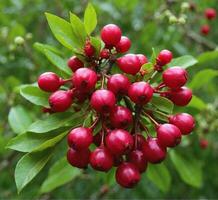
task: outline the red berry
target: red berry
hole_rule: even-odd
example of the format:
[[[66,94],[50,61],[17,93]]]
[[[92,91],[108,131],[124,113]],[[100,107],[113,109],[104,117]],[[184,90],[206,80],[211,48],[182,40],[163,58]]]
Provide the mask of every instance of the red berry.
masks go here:
[[[207,148],[209,144],[208,140],[204,139],[200,139],[200,145],[201,149],[206,149]]]
[[[109,24],[105,26],[104,26],[101,31],[101,38],[104,42],[106,45],[107,46],[114,46],[118,44],[121,38],[122,33],[120,29],[117,25],[113,24]]]
[[[146,140],[144,136],[140,134],[136,134],[133,136],[134,140],[134,141],[136,141],[134,144],[133,150],[134,149],[142,150],[143,147],[146,142]],[[135,136],[136,138],[137,136],[137,142],[136,140]],[[135,146],[136,144],[137,146],[138,147]]]
[[[126,95],[128,92],[129,87],[131,83],[130,82],[128,78],[124,75],[120,74],[116,74],[112,75],[108,80],[107,85],[108,90],[112,91],[115,95],[121,94],[122,95]]]
[[[110,116],[110,121],[113,127],[116,128],[127,128],[132,122],[132,115],[131,111],[127,108],[122,106],[115,106],[113,110],[111,111]]]
[[[75,56],[72,56],[68,61],[67,63],[69,68],[74,72],[78,69],[84,67],[84,63]]]
[[[210,31],[210,26],[208,25],[202,25],[200,31],[202,35],[208,35]]]
[[[208,8],[207,10],[206,8],[204,15],[205,13],[205,17],[209,20],[213,20],[212,19],[216,18],[216,10],[212,8]]]
[[[90,41],[87,41],[84,48],[84,52],[87,57],[91,57],[94,56],[95,52],[95,48],[91,45]]]
[[[170,97],[169,97],[171,101],[173,101],[174,104],[178,106],[185,106],[191,101],[192,97],[192,92],[189,88],[185,87],[181,87],[180,89],[174,91],[173,89],[170,93]]]
[[[178,145],[181,141],[181,133],[180,129],[176,126],[172,124],[161,124],[157,129],[157,136],[159,144],[164,147],[174,147]]]
[[[41,90],[48,92],[54,92],[58,90],[62,84],[61,79],[59,76],[52,72],[47,72],[42,74],[41,74],[38,79],[38,86],[39,86]]]
[[[129,88],[128,93],[128,95],[133,102],[137,104],[143,105],[148,103],[151,99],[153,95],[153,90],[151,86],[147,83],[142,81],[140,82],[136,82],[132,84]]]
[[[92,94],[91,99],[91,105],[97,112],[102,113],[108,113],[114,108],[116,101],[116,99],[114,95],[111,91],[104,89],[99,89],[101,90],[97,90]]]
[[[87,92],[82,90],[76,89],[74,92],[74,98],[76,98],[78,102],[78,103],[82,103],[87,99],[89,95],[88,90]]]
[[[117,167],[121,164],[122,164],[124,159],[123,159],[122,155],[120,156],[113,155],[114,157],[114,166]]]
[[[131,42],[128,37],[124,36],[122,36],[119,42],[115,47],[116,47],[117,52],[121,53],[125,53],[126,52],[130,49],[131,45]]]
[[[100,53],[100,57],[103,59],[108,59],[110,57],[110,53],[108,49],[102,49]]]
[[[77,150],[80,150],[88,148],[91,143],[92,143],[93,139],[93,137],[91,129],[82,127],[77,127],[79,128],[75,128],[69,132],[68,137],[68,143],[69,147],[71,147]]]
[[[133,142],[133,138],[130,134],[130,133],[122,129],[116,129],[108,133],[108,135],[106,137],[106,144],[109,150],[115,155],[121,155],[129,153],[132,150],[134,141]]]
[[[135,55],[139,58],[141,66],[149,62],[148,61],[148,60],[146,56],[142,54],[137,54]]]
[[[85,149],[80,151],[77,151],[71,148],[70,147],[67,153],[67,159],[70,164],[75,167],[80,168],[86,168],[89,163],[90,151],[89,149]]]
[[[157,64],[161,66],[163,66],[171,62],[171,61],[173,57],[172,52],[168,50],[165,49],[165,50],[160,51],[160,52],[157,57]]]
[[[147,166],[147,162],[145,156],[142,151],[138,150],[135,150],[131,152],[128,156],[128,161],[133,164],[137,167],[140,173],[144,172],[146,170]]]
[[[141,68],[141,64],[139,58],[138,59],[137,55],[133,54],[127,54],[117,59],[117,64],[120,69],[124,72],[128,74],[130,74],[134,75],[139,72],[140,68]]]
[[[140,174],[137,168],[134,164],[125,162],[126,163],[123,163],[117,168],[116,173],[116,179],[117,183],[123,187],[128,188],[133,188],[140,180]]]
[[[104,171],[106,172],[110,170],[113,166],[113,157],[109,150],[107,148],[103,147],[98,147],[100,148],[96,148],[91,154],[90,159],[90,163],[93,168],[100,171]]]
[[[178,127],[183,135],[187,135],[187,134],[191,133],[194,128],[195,124],[195,120],[194,119],[190,114],[184,113],[180,113],[169,117],[169,123],[173,124]]]
[[[53,112],[63,112],[67,110],[71,106],[72,102],[72,93],[70,91],[66,91],[61,90],[57,91],[51,94],[49,98],[49,103],[51,108]]]
[[[166,155],[166,148],[162,147],[158,142],[157,138],[151,138],[151,137],[147,139],[145,145],[143,146],[143,150],[142,150],[144,154],[147,161],[151,163],[159,163],[163,161],[165,159]]]
[[[184,69],[180,67],[171,67],[173,68],[169,68],[163,72],[162,77],[164,84],[169,87],[174,89],[182,87],[187,81],[187,71]]]
[[[73,75],[72,80],[72,84],[73,82],[74,87],[84,92],[84,91],[88,91],[94,88],[97,81],[97,74],[92,70],[88,68],[81,68],[77,70],[76,71]]]

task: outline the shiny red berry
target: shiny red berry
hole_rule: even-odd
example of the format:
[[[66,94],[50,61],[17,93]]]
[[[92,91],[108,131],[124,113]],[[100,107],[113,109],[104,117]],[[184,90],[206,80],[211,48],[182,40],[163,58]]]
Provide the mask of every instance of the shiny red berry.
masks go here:
[[[184,69],[180,67],[172,67],[167,69],[163,72],[162,77],[163,81],[165,85],[171,88],[173,88],[173,89],[182,87],[187,81],[187,71]]]
[[[110,57],[110,53],[108,49],[102,49],[100,53],[100,57],[103,59],[108,59]]]
[[[144,136],[140,134],[135,134],[134,136],[133,134],[134,141],[137,141],[133,143],[135,144],[134,145],[133,149],[143,150],[142,149],[143,147],[146,142],[146,140]],[[136,138],[137,136],[137,140]]]
[[[74,72],[78,69],[84,67],[84,63],[78,58],[76,56],[72,56],[68,61],[67,63],[69,68]]]
[[[132,54],[127,54],[117,59],[117,64],[120,69],[124,72],[128,74],[130,74],[134,75],[139,72],[139,71],[141,67],[141,63],[138,57],[136,56],[138,55]]]
[[[38,86],[39,86],[41,90],[48,92],[54,92],[58,90],[62,84],[61,78],[59,76],[52,72],[47,72],[42,74],[41,74],[38,79]]]
[[[133,142],[133,138],[130,134],[130,133],[122,129],[116,129],[108,133],[108,135],[106,137],[106,145],[109,150],[115,155],[121,155],[129,153],[132,150],[134,141]]]
[[[123,163],[117,168],[116,173],[116,179],[117,183],[123,187],[128,188],[133,188],[140,180],[140,174],[137,168],[134,164],[126,162],[124,163]]]
[[[137,104],[143,105],[148,103],[151,99],[153,95],[153,90],[151,86],[147,83],[142,81],[140,82],[136,82],[131,85],[130,86],[128,91],[128,95],[133,102]]]
[[[139,58],[141,66],[149,62],[148,61],[148,60],[146,56],[142,54],[137,54],[135,55]]]
[[[160,52],[157,57],[157,64],[161,66],[163,66],[171,62],[171,61],[173,57],[173,55],[171,51],[165,49],[165,50],[160,51]]]
[[[178,106],[185,106],[191,101],[192,97],[192,92],[189,88],[185,87],[181,87],[180,89],[174,91],[174,90],[171,91],[169,95],[170,96],[170,100],[173,101],[174,104]]]
[[[91,57],[94,56],[95,52],[95,49],[90,42],[91,41],[87,41],[84,48],[84,52],[87,57]]]
[[[69,148],[67,154],[67,159],[70,164],[75,167],[80,168],[86,168],[89,163],[90,151],[89,149],[85,149],[80,151],[77,151],[71,148]]]
[[[201,34],[206,36],[207,35],[209,34],[210,30],[210,26],[208,25],[202,25],[200,30]]]
[[[207,8],[204,13],[205,17],[209,20],[211,20],[215,18],[216,18],[216,10],[212,8]]]
[[[109,150],[107,148],[103,147],[98,147],[100,148],[97,148],[91,153],[90,158],[90,165],[95,169],[99,171],[104,171],[106,172],[110,170],[113,166],[113,157]]]
[[[107,46],[114,46],[118,44],[121,38],[122,33],[120,28],[117,25],[113,24],[109,24],[105,26],[104,26],[101,31],[101,38],[104,42],[106,45]]]
[[[108,113],[114,108],[116,101],[115,95],[111,91],[104,89],[99,89],[101,90],[97,90],[92,94],[91,99],[91,105],[97,112],[102,113]]]
[[[208,147],[209,143],[207,139],[202,139],[204,138],[200,139],[199,143],[201,148],[202,149],[206,149]]]
[[[127,52],[130,48],[131,46],[131,42],[129,38],[125,36],[122,36],[118,44],[115,46],[118,53],[123,53]]]
[[[186,135],[191,133],[195,126],[195,121],[193,117],[189,114],[185,113],[178,113],[180,114],[173,115],[169,117],[169,123],[173,124],[178,127],[183,135]]]

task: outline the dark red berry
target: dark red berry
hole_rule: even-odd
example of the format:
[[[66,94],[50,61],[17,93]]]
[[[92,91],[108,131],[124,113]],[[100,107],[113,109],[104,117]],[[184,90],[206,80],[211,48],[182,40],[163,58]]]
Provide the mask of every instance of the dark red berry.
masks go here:
[[[109,90],[101,89],[99,90],[97,90],[92,94],[91,99],[91,105],[97,112],[102,113],[108,113],[114,108],[116,101],[115,95],[110,91]]]
[[[133,188],[140,180],[140,174],[137,168],[134,164],[126,162],[124,163],[123,163],[117,168],[116,173],[116,179],[117,183],[123,187],[128,188]]]
[[[80,168],[86,168],[89,163],[90,151],[89,149],[85,149],[80,151],[77,151],[71,148],[70,147],[67,153],[67,159],[70,164],[75,167]]]
[[[82,127],[77,127],[79,128],[75,128],[69,132],[68,137],[68,143],[69,147],[71,147],[77,150],[80,150],[88,148],[91,143],[92,143],[93,139],[93,137],[91,129]]]
[[[122,164],[124,159],[123,159],[122,155],[120,156],[113,155],[114,159],[114,166],[117,167],[121,164]]]
[[[84,67],[84,63],[75,56],[72,56],[68,61],[67,63],[69,68],[74,72],[78,69]]]
[[[185,87],[181,87],[180,89],[174,91],[173,89],[170,93],[170,100],[173,101],[174,104],[178,106],[185,106],[191,101],[192,97],[192,92],[189,88]]]
[[[168,50],[165,49],[165,50],[160,51],[160,52],[157,57],[157,64],[161,66],[163,66],[171,62],[171,61],[173,57],[172,52]]]
[[[122,106],[115,106],[113,110],[111,111],[110,116],[110,121],[113,127],[116,128],[127,128],[132,122],[132,115],[131,111],[127,108]]]
[[[100,53],[100,57],[103,59],[108,59],[110,57],[110,53],[108,49],[102,49]]]
[[[128,92],[128,88],[129,90],[130,84],[131,84],[129,80],[125,75],[119,74],[115,74],[111,76],[108,80],[107,84],[107,88],[111,91],[116,95],[120,94],[121,95],[126,95]]]
[[[62,83],[61,79],[62,80],[59,76],[52,72],[48,72],[41,74],[38,79],[38,86],[39,86],[41,90],[48,92],[54,92],[58,90],[62,84]]]
[[[74,94],[74,98],[76,98],[78,103],[82,103],[88,98],[89,94],[89,92],[88,91],[84,91],[79,89],[75,89]]]
[[[195,120],[194,119],[190,114],[184,113],[180,113],[169,117],[169,123],[173,124],[178,127],[183,135],[187,135],[187,134],[191,133],[194,128],[195,124]]]
[[[87,41],[84,48],[84,52],[87,57],[91,57],[94,56],[95,52],[95,49],[92,45],[90,41]]]
[[[130,74],[134,75],[139,72],[139,71],[141,67],[141,63],[138,57],[136,56],[138,55],[132,54],[127,54],[117,59],[117,64],[120,69],[124,72],[128,74]]]
[[[53,112],[63,112],[67,110],[71,106],[72,102],[72,93],[70,91],[66,91],[61,90],[57,91],[51,94],[49,98],[49,103],[51,108]]]
[[[91,153],[90,158],[90,163],[93,168],[100,171],[104,171],[106,172],[110,170],[113,166],[113,157],[109,150],[107,148],[103,147],[98,147],[100,148],[97,148]]]
[[[140,134],[136,134],[133,136],[134,140],[134,141],[136,141],[134,144],[133,150],[134,149],[142,150],[143,147],[146,142],[146,140],[144,136]],[[137,141],[136,138],[135,137],[137,137]],[[137,144],[137,148],[136,146]]]
[[[211,20],[215,18],[216,18],[216,10],[212,8],[208,8],[204,11],[206,12],[204,13],[206,18],[209,20]]]
[[[125,36],[122,36],[119,42],[115,47],[116,47],[117,52],[121,53],[125,53],[126,52],[130,49],[131,45],[131,42],[129,38]]]
[[[135,55],[139,58],[141,66],[149,62],[148,61],[148,60],[146,56],[142,54],[137,54]]]
[[[109,150],[115,155],[121,155],[129,153],[132,150],[134,141],[133,142],[133,138],[130,134],[130,133],[122,129],[116,129],[108,133],[108,135],[106,137],[106,144]]]
[[[142,81],[140,82],[136,82],[131,85],[130,86],[128,91],[128,95],[133,102],[137,104],[143,105],[148,103],[151,99],[153,95],[153,90],[151,86],[147,83]]]
[[[208,25],[202,25],[200,31],[202,35],[208,35],[210,31],[210,26]]]
[[[133,164],[137,167],[140,173],[144,172],[146,170],[147,166],[147,162],[145,156],[143,152],[139,150],[135,150],[131,152],[130,153],[128,156],[128,161]]]
[[[163,147],[174,147],[178,145],[181,141],[181,137],[182,135],[180,129],[176,126],[172,124],[161,124],[157,129],[157,136],[159,144]]]
[[[153,138],[149,137],[146,141],[146,142],[143,147],[143,150],[142,150],[144,154],[147,161],[151,163],[159,163],[163,161],[165,159],[166,155],[166,148],[162,147],[158,142],[157,138]]]
[[[104,42],[106,45],[107,46],[114,46],[118,44],[121,38],[122,33],[120,29],[117,25],[113,24],[109,24],[105,26],[104,26],[101,31],[101,38]]]
[[[204,138],[200,139],[199,143],[201,148],[202,149],[206,149],[208,147],[209,143],[207,139],[202,139]]]
[[[184,69],[180,67],[171,67],[173,68],[169,68],[163,72],[162,77],[164,84],[169,87],[175,89],[175,88],[179,88],[183,86],[187,81],[187,71]]]
[[[76,71],[73,75],[72,80],[72,84],[73,82],[74,87],[84,92],[84,91],[88,91],[94,88],[97,81],[97,74],[92,70],[88,68],[81,68],[77,70]]]

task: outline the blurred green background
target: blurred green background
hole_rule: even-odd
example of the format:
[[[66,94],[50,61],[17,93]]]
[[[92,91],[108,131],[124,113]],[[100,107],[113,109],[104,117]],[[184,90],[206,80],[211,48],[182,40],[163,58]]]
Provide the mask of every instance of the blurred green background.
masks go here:
[[[132,42],[131,52],[143,53],[150,58],[153,46],[158,51],[162,49],[169,49],[174,53],[174,57],[185,55],[192,55],[200,62],[189,69],[190,77],[190,82],[194,80],[191,84],[194,94],[198,97],[186,111],[195,115],[197,122],[196,131],[177,149],[189,159],[197,159],[203,174],[203,179],[200,187],[193,187],[181,180],[179,175],[172,166],[168,158],[165,162],[170,174],[171,186],[167,189],[161,189],[144,175],[139,185],[134,189],[130,190],[122,189],[110,180],[110,175],[99,175],[90,169],[81,176],[74,179],[65,185],[42,195],[38,190],[55,160],[51,160],[49,164],[18,196],[13,175],[16,163],[21,155],[4,147],[15,134],[8,121],[8,113],[18,104],[28,117],[30,122],[40,116],[41,109],[30,104],[19,95],[18,85],[35,82],[39,74],[45,71],[54,71],[50,63],[33,46],[34,42],[39,42],[53,45],[65,52],[66,58],[70,57],[70,53],[55,40],[48,26],[44,13],[49,12],[68,19],[69,10],[81,17],[88,2],[84,0],[79,1],[73,0],[1,0],[0,9],[0,107],[0,199],[105,199],[134,199],[157,198],[185,198],[204,199],[217,198],[218,194],[218,173],[217,169],[218,149],[217,135],[218,121],[218,92],[217,87],[218,53],[217,49],[218,26],[217,19],[211,22],[207,22],[203,16],[204,9],[210,7],[214,8],[218,11],[217,0],[195,0],[186,3],[196,6],[194,10],[182,8],[185,1],[168,0],[118,0],[95,0],[91,1],[95,8],[98,15],[98,25],[96,35],[104,24],[114,23],[120,26],[124,35],[128,36]],[[200,35],[200,26],[206,23],[210,23],[211,31],[207,37]],[[199,142],[202,138],[208,140],[209,146],[205,149],[200,148]],[[179,19],[181,23],[171,24],[167,12]],[[19,35],[24,39],[24,45],[19,45],[16,40]],[[167,178],[164,176],[159,179]]]

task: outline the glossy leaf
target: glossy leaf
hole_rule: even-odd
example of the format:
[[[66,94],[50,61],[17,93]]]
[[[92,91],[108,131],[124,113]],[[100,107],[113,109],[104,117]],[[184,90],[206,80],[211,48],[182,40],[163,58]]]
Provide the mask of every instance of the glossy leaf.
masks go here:
[[[193,95],[191,100],[189,104],[188,103],[188,107],[192,107],[198,109],[198,110],[202,110],[206,108],[207,106],[205,102],[201,99],[198,97],[194,95]]]
[[[198,62],[195,58],[189,55],[184,55],[186,56],[183,56],[173,59],[169,65],[170,67],[177,66],[181,67],[185,69],[194,65]]]
[[[170,100],[164,97],[158,96],[153,96],[151,101],[151,105],[152,104],[159,110],[170,114],[171,113],[172,113],[174,105]]]
[[[91,34],[94,30],[97,24],[97,16],[94,8],[91,3],[89,3],[85,11],[84,18],[84,23],[87,34]]]
[[[40,52],[44,54],[44,50],[46,49],[55,53],[55,54],[62,55],[62,52],[56,48],[50,45],[44,44],[37,42],[34,43],[34,48]]]

